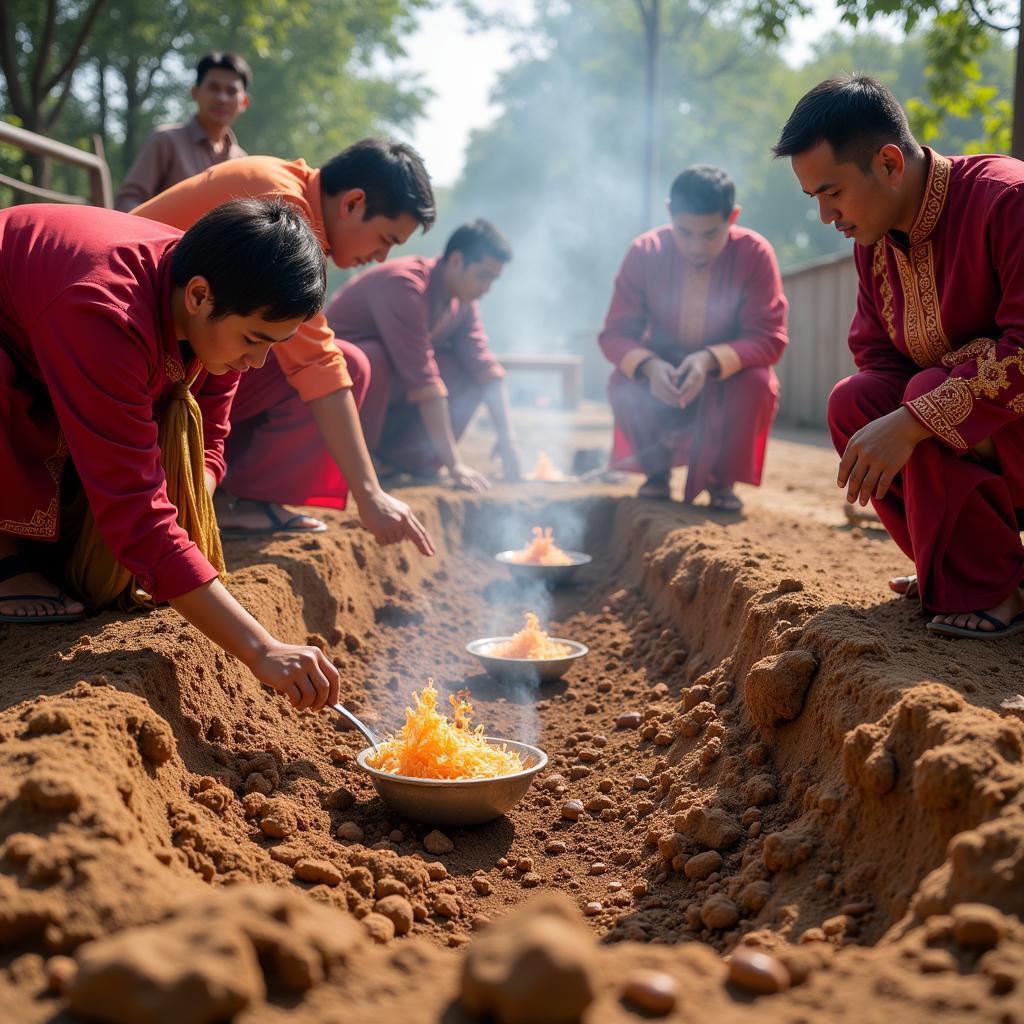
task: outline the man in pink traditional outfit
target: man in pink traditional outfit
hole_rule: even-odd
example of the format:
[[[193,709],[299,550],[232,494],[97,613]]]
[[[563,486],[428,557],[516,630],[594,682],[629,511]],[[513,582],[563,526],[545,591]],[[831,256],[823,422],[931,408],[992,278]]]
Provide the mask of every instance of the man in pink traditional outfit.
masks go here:
[[[778,381],[772,368],[787,345],[786,304],[773,248],[760,234],[737,226],[734,183],[724,170],[700,164],[681,173],[672,184],[668,206],[673,223],[640,235],[633,243],[616,278],[614,293],[599,342],[606,357],[616,366],[608,385],[615,421],[612,461],[619,467],[647,474],[639,496],[668,499],[671,467],[689,465],[684,500],[690,502],[706,489],[713,509],[737,512],[743,505],[733,489],[737,482],[759,485],[768,435],[778,405]]]
[[[460,459],[456,445],[481,402],[487,407],[497,434],[495,453],[501,459],[506,479],[518,479],[519,469],[504,380],[504,369],[490,349],[478,305],[511,257],[510,245],[490,222],[480,219],[455,229],[441,258],[403,257],[364,272],[337,291],[324,312],[333,332],[359,348],[369,363],[369,387],[359,412],[367,444],[374,458],[391,469],[425,475],[445,466],[457,487],[479,491],[491,486],[486,477]]]
[[[864,76],[848,76],[824,81],[800,100],[786,124],[774,152],[789,157],[803,191],[818,201],[821,219],[854,240],[860,293],[849,341],[859,372],[837,384],[829,399],[829,424],[841,459],[838,480],[850,503],[871,501],[890,534],[916,566],[916,575],[890,580],[891,589],[918,598],[933,615],[928,630],[950,636],[990,638],[1024,630],[1024,552],[1019,531],[1024,507],[1024,163],[994,154],[947,158],[916,142],[897,99],[882,83]]]

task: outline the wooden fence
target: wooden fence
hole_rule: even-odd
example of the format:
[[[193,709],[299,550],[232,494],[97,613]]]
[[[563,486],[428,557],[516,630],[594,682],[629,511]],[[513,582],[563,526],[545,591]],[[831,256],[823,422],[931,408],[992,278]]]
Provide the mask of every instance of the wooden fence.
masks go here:
[[[29,196],[36,201],[87,204],[109,208],[113,206],[113,196],[110,175],[99,136],[93,136],[94,153],[82,150],[4,122],[0,122],[0,142],[14,146],[24,151],[65,162],[85,170],[89,180],[89,196],[85,197],[58,192],[23,182],[4,174],[0,174],[0,184]]]
[[[818,259],[796,267],[783,275],[784,288],[790,303],[789,320],[790,344],[777,369],[781,387],[778,422],[791,426],[826,428],[826,401],[834,384],[855,370],[847,344],[848,332],[855,308],[857,291],[857,277],[852,253],[843,253]]]

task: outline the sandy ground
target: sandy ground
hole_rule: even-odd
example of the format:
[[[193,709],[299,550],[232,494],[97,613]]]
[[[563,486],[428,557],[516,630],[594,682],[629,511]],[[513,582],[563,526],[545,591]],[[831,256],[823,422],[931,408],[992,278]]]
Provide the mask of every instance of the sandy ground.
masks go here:
[[[783,433],[772,442],[764,487],[741,489],[747,510],[736,516],[631,498],[637,479],[590,485],[500,485],[484,496],[461,495],[441,485],[403,490],[439,541],[435,560],[375,546],[347,515],[333,516],[326,536],[228,544],[232,590],[283,637],[321,644],[342,671],[346,703],[381,730],[398,727],[411,692],[431,677],[445,693],[468,687],[488,733],[539,743],[552,759],[520,805],[489,826],[432,830],[391,813],[353,761],[362,743],[335,715],[297,715],[166,609],[146,616],[102,615],[81,626],[0,634],[0,997],[15,1021],[378,1021],[384,1013],[415,1021],[637,1021],[1024,1021],[1024,727],[1002,704],[1022,689],[1024,642],[947,643],[928,638],[917,606],[887,593],[884,580],[908,564],[883,533],[849,526],[834,481],[837,459],[820,437]],[[557,684],[511,686],[488,678],[462,648],[472,638],[514,631],[527,609],[538,612],[553,634],[586,642],[592,652]],[[533,524],[554,526],[557,541],[595,556],[566,588],[519,584],[490,555],[525,541]],[[549,410],[517,415],[527,465],[542,447],[565,466],[573,450],[607,445],[607,414],[587,406],[571,422]],[[482,467],[492,439],[479,425],[466,447]]]

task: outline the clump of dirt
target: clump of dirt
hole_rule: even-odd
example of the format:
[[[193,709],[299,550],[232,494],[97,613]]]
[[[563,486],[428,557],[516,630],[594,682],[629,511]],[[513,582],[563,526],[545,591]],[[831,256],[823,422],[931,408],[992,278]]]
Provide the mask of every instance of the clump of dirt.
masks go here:
[[[444,692],[468,687],[487,733],[540,743],[550,765],[510,815],[480,829],[438,829],[401,820],[382,803],[355,762],[361,739],[332,714],[297,714],[167,610],[38,631],[30,648],[8,627],[0,722],[0,997],[19,1022],[45,1021],[65,1012],[106,1021],[294,1020],[299,1024],[402,1013],[411,1021],[532,1020],[688,1020],[694,1008],[726,1020],[880,1020],[897,1014],[1004,1022],[1014,1020],[1024,968],[1024,726],[1000,705],[1018,691],[1023,652],[1016,643],[958,646],[927,638],[911,602],[881,598],[884,576],[905,564],[890,542],[754,509],[740,522],[570,486],[558,501],[539,496],[458,497],[433,488],[412,494],[441,548],[432,562],[374,546],[343,516],[324,537],[231,544],[232,589],[282,636],[319,644],[342,670],[344,701],[379,729],[398,727],[411,692],[432,676]],[[556,685],[511,687],[482,676],[462,648],[468,639],[510,631],[528,609],[592,652]],[[541,523],[595,557],[568,588],[553,592],[514,583],[489,557]],[[536,1000],[555,987],[564,1000]]]

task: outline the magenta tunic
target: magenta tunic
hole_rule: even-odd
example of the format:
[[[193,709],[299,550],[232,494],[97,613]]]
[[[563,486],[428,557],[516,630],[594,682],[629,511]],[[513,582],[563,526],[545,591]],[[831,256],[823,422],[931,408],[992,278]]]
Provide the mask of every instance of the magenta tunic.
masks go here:
[[[860,290],[849,342],[859,372],[836,385],[829,402],[829,420],[837,450],[843,452],[850,437],[865,424],[903,405],[936,436],[919,444],[884,501],[874,504],[891,535],[916,565],[923,606],[940,613],[967,612],[996,606],[1024,579],[1024,556],[1016,512],[1024,508],[1024,323],[1024,164],[1008,157],[986,155],[948,158],[926,148],[928,171],[925,195],[909,236],[891,233],[872,247],[855,247]],[[988,437],[995,446],[997,465],[985,464],[970,449]]]
[[[704,269],[695,269],[683,257],[670,224],[637,237],[622,264],[599,343],[606,357],[617,367],[608,385],[615,418],[614,460],[627,468],[655,474],[676,465],[689,465],[685,497],[690,501],[711,483],[760,482],[767,436],[777,407],[778,382],[771,367],[781,357],[788,340],[786,329],[787,304],[771,244],[752,230],[732,226],[724,251]],[[639,364],[653,353],[677,366],[687,354],[706,348],[714,354],[721,371],[709,379],[697,401],[684,411],[663,405],[651,396],[647,382],[634,377]]]
[[[209,376],[192,356],[186,362],[172,322],[170,262],[180,231],[113,211],[78,206],[26,205],[0,212],[0,427],[8,441],[0,451],[0,531],[19,537],[48,541],[60,536],[61,476],[69,455],[80,478],[99,531],[117,559],[158,602],[178,597],[218,575],[176,521],[177,511],[168,498],[157,439],[159,416],[176,383],[197,376],[191,386],[203,413],[206,467],[219,481],[225,470],[223,450],[238,373]]]

